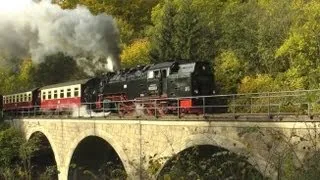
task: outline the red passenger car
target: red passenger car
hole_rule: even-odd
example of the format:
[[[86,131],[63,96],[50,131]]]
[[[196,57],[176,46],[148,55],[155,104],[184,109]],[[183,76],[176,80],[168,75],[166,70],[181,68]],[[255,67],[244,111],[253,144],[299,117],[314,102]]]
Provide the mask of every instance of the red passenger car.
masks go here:
[[[45,112],[46,111],[59,110],[63,111],[64,110],[69,110],[73,108],[81,106],[82,101],[83,87],[88,81],[90,79],[86,79],[84,80],[80,80],[76,81],[57,84],[47,86],[43,87],[40,89],[41,95],[41,110]]]
[[[8,111],[17,111],[28,110],[32,109],[36,106],[39,105],[39,98],[38,100],[39,93],[38,89],[33,89],[33,90],[25,92],[13,94],[5,95],[3,97],[3,109],[5,112]]]

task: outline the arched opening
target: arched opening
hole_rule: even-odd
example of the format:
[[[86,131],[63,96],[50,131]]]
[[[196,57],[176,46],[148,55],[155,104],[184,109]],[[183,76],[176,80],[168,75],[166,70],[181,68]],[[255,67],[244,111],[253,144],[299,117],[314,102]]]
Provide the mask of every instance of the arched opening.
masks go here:
[[[33,133],[27,142],[23,147],[21,150],[21,152],[23,160],[23,166],[27,169],[29,170],[30,175],[32,179],[58,179],[58,175],[57,166],[54,153],[49,141],[46,136],[42,133],[38,131],[34,133]]]
[[[191,147],[184,150],[170,158],[165,164],[158,175],[157,180],[170,179],[263,179],[263,175],[253,166],[248,162],[246,157],[231,152],[223,148],[215,146],[209,145],[200,145]]]
[[[124,166],[119,156],[112,146],[102,138],[95,136],[88,136],[81,141],[78,145],[73,154],[71,160],[69,167],[68,179],[73,180],[106,179],[124,179],[127,177]]]

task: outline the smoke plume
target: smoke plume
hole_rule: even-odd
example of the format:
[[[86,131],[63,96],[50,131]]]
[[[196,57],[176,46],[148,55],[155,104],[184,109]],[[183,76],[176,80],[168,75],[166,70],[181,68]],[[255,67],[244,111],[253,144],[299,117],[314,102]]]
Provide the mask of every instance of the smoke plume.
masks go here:
[[[46,56],[61,52],[78,60],[78,63],[83,65],[90,64],[90,70],[114,70],[119,68],[119,34],[114,21],[112,17],[104,14],[93,16],[87,8],[79,6],[75,9],[69,10],[63,10],[59,6],[46,1],[37,2],[31,1],[25,6],[18,11],[0,11],[0,61],[7,63],[8,59],[17,58],[22,58],[27,56],[31,56],[32,60],[36,62],[42,62]]]

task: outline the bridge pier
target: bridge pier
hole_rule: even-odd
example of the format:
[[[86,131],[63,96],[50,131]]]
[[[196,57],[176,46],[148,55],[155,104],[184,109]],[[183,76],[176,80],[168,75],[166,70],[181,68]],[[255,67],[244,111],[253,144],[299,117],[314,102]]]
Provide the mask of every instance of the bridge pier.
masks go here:
[[[58,167],[58,172],[59,170],[58,179],[61,180],[67,180],[68,178],[68,174],[69,166],[65,167],[67,166],[61,165],[59,166]]]

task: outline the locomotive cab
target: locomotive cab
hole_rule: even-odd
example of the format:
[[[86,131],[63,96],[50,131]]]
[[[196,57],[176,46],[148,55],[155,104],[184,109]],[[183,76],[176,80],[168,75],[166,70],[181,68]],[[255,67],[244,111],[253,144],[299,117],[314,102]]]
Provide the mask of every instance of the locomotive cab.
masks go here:
[[[178,67],[172,68],[172,71],[169,77],[168,86],[168,93],[169,97],[182,97],[199,96],[212,95],[214,92],[213,73],[208,62],[196,62],[190,63],[179,64]]]
[[[192,80],[191,84],[192,90],[192,95],[195,96],[204,96],[211,95],[215,93],[214,88],[214,79],[212,70],[208,62],[197,62],[195,64],[193,73],[191,75]]]
[[[181,97],[179,101],[181,109],[187,112],[192,112],[199,113],[203,110],[198,108],[194,108],[197,106],[199,107],[203,105],[203,98],[194,98],[194,96],[208,96],[214,94],[214,80],[213,73],[208,62],[195,62],[189,63],[179,64],[178,68],[171,72],[170,76],[167,78],[169,79],[168,84],[168,93],[169,97]]]
[[[212,95],[214,92],[213,73],[208,62],[201,62],[187,63],[179,64],[175,62],[164,62],[153,66],[148,70],[147,75],[148,96],[169,97],[182,97],[199,96]]]
[[[148,95],[151,96],[155,96],[168,97],[168,80],[170,76],[174,71],[177,64],[176,62],[166,62],[162,63],[151,66],[147,73],[147,77]]]

